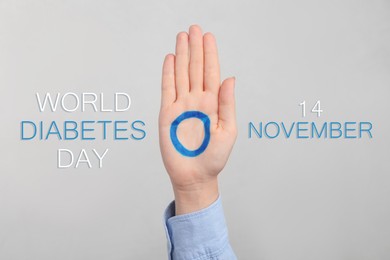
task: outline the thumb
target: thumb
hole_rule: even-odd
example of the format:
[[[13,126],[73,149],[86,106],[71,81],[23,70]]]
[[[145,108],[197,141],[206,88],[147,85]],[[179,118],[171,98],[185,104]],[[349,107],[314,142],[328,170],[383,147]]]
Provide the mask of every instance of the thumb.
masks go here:
[[[235,130],[236,126],[235,100],[234,94],[235,82],[235,77],[230,77],[223,81],[219,91],[219,98],[218,117],[219,117],[218,121],[218,125],[228,130]]]

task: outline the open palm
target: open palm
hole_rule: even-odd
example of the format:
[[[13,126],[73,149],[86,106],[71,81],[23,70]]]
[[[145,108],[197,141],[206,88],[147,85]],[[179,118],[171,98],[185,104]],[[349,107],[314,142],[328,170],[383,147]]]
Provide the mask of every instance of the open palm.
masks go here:
[[[177,34],[176,53],[167,55],[164,62],[162,80],[162,98],[159,123],[160,146],[164,163],[174,187],[181,189],[192,188],[199,184],[206,183],[215,178],[225,165],[235,141],[237,132],[235,114],[234,86],[235,78],[228,78],[220,84],[220,73],[216,42],[214,37],[210,32],[203,35],[200,27],[195,25],[190,27],[189,33],[183,32]],[[207,124],[198,117],[193,117],[177,122],[177,118],[185,112],[208,117],[210,125],[208,136]],[[191,156],[177,149],[178,143],[188,151],[194,151],[203,145],[204,150],[198,154],[193,152]],[[176,140],[172,139],[173,126],[175,131]],[[209,142],[204,140],[209,137]]]

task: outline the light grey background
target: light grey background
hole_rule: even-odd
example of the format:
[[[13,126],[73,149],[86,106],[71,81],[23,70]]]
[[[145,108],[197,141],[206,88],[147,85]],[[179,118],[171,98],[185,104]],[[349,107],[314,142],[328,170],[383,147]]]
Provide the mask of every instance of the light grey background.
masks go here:
[[[163,210],[173,197],[169,180],[164,170],[158,147],[157,122],[160,98],[160,73],[164,54],[174,51],[175,35],[195,22],[215,34],[218,40],[223,77],[236,76],[239,136],[228,164],[221,175],[221,190],[233,248],[240,259],[295,260],[390,259],[390,1],[181,1],[36,1],[0,1],[0,109],[1,113],[0,140],[0,259],[78,260],[87,259],[166,259],[166,242],[162,222]],[[374,139],[344,140],[247,139],[247,123],[272,120],[289,122],[301,120],[299,103],[304,100],[309,104],[321,99],[324,112],[321,121],[372,121]],[[144,141],[96,142],[20,141],[20,120],[65,120],[141,119],[146,122],[147,137]],[[131,110],[126,114],[64,113],[39,113],[34,93],[104,92],[107,96],[117,91],[130,93],[133,100]],[[104,162],[104,168],[56,170],[56,150],[60,148],[81,149],[110,149]],[[310,114],[306,120],[320,121]]]

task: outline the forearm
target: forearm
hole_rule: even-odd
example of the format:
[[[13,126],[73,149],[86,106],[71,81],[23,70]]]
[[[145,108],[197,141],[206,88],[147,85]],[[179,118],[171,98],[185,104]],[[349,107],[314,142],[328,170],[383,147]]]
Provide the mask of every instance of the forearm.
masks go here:
[[[173,187],[175,198],[175,215],[180,215],[195,212],[206,208],[216,201],[219,195],[218,180],[216,176],[209,180],[204,182],[184,186],[173,185]]]
[[[165,213],[166,230],[168,242],[168,251],[170,260],[235,260],[236,257],[230,245],[228,237],[228,230],[226,225],[222,207],[222,202],[219,196],[212,204],[201,210],[186,214],[180,215],[175,215],[175,202],[172,202],[168,207]]]

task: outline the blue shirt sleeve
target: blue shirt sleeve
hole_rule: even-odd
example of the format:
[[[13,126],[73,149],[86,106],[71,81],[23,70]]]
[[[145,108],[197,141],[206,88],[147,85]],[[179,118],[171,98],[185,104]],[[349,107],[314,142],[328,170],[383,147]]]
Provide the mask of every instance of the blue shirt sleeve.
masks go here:
[[[199,211],[183,215],[175,216],[175,205],[174,201],[169,205],[164,214],[165,226],[168,243],[168,252],[170,260],[235,260],[237,259],[230,245],[228,238],[228,232],[223,212],[220,196],[215,202],[208,207]]]

